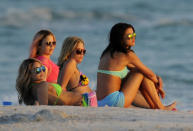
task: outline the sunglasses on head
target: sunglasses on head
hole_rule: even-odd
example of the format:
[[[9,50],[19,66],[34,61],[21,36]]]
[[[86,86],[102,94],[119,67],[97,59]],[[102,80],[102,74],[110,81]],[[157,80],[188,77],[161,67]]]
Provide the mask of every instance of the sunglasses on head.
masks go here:
[[[36,74],[38,74],[42,72],[42,71],[45,72],[46,70],[45,66],[40,66],[42,67],[36,67],[34,70]]]
[[[127,35],[127,39],[130,39],[128,40],[135,38],[136,37],[136,33],[132,33],[134,34],[129,34]]]
[[[47,47],[48,46],[52,46],[50,45],[55,46],[56,44],[56,42],[46,42]]]
[[[84,49],[77,49],[76,52],[77,55],[81,55],[79,54],[85,55],[86,54],[86,50]]]

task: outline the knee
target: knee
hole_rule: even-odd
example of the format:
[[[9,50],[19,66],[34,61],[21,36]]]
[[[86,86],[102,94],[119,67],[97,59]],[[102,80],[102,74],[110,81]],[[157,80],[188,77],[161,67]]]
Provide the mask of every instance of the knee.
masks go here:
[[[140,77],[143,79],[145,76],[143,75],[144,74],[136,70],[131,70],[130,74],[133,76]]]
[[[145,81],[143,82],[154,84],[154,82],[145,76],[144,77],[143,81]]]

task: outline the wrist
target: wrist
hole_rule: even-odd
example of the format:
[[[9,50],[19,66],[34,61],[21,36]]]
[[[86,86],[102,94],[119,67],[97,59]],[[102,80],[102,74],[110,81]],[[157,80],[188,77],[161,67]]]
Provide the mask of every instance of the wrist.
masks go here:
[[[155,84],[159,84],[159,77],[156,73],[157,83]]]

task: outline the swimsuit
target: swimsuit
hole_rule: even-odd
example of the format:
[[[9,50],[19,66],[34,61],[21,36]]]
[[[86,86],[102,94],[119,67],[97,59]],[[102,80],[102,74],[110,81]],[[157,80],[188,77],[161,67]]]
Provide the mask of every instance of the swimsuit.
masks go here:
[[[58,100],[59,100],[59,98],[62,92],[62,89],[60,85],[55,83],[50,83],[54,88],[56,91],[57,97],[55,103],[54,101],[54,105],[56,105]],[[39,83],[32,83],[29,88],[36,87],[40,87],[38,88],[44,87],[48,87],[48,83],[46,82],[43,82]],[[36,99],[37,101],[37,97],[36,95]],[[43,93],[44,93],[44,92],[43,91]]]
[[[38,56],[37,59],[41,61],[43,65],[45,65],[47,67],[48,71],[47,80],[45,81],[52,83],[56,83],[57,81],[58,76],[59,72],[59,68],[54,62],[47,58],[43,56]]]
[[[106,106],[104,105],[119,107],[124,107],[125,100],[125,96],[124,96],[123,92],[119,91],[116,91],[112,93],[107,96],[101,100],[98,101],[98,106]],[[129,71],[126,66],[124,69],[120,71],[115,71],[103,70],[99,70],[96,72],[101,73],[111,75],[119,77],[121,79],[125,78],[127,75]]]
[[[77,86],[87,86],[89,84],[89,80],[87,76],[80,72],[80,76],[79,85]]]
[[[87,86],[89,84],[89,80],[87,76],[80,72],[80,77],[78,86],[71,88],[67,87],[67,90],[70,91],[71,91],[77,88],[78,87],[83,86]]]
[[[105,105],[109,106],[120,107],[124,107],[125,99],[125,97],[123,93],[124,92],[116,91],[112,93],[107,96],[103,99],[102,100],[98,100],[98,106],[100,107],[107,106]]]
[[[55,88],[57,96],[58,96],[55,102],[54,101],[54,105],[56,105],[58,100],[59,100],[59,98],[62,92],[62,89],[60,85],[59,84],[51,83],[51,85]]]
[[[100,73],[107,74],[115,76],[120,77],[120,79],[121,79],[125,78],[129,71],[126,66],[123,70],[119,71],[115,71],[103,70],[99,70],[96,72]]]

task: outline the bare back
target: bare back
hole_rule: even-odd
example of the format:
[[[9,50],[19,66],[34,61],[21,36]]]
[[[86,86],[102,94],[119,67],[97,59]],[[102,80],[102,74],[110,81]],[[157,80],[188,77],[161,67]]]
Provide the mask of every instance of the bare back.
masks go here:
[[[117,76],[115,76],[107,74],[101,73],[97,73],[97,89],[96,91],[98,100],[100,100],[104,98],[106,96],[116,91],[119,91],[121,88],[121,79]],[[111,57],[109,52],[108,51],[100,60],[100,61],[98,69],[100,70],[117,71],[123,70],[127,65],[128,65],[129,61],[128,55],[127,55],[123,53],[115,52],[113,58]]]

